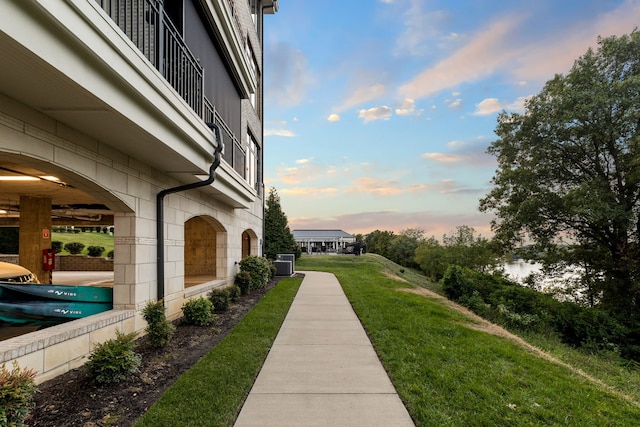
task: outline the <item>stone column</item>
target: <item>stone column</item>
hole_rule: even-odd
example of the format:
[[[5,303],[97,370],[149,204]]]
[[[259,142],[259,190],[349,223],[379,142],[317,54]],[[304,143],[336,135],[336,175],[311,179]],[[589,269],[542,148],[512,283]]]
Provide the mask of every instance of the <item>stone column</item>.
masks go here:
[[[51,275],[50,271],[45,271],[42,264],[42,250],[51,248],[51,229],[52,225],[51,208],[52,205],[51,198],[45,197],[40,197],[20,196],[19,245],[19,258],[20,264],[31,271],[38,276],[40,283],[50,283]]]

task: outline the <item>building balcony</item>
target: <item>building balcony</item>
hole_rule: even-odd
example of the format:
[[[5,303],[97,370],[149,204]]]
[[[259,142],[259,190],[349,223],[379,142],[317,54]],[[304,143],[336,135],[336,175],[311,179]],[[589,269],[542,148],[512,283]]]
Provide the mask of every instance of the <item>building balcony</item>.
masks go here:
[[[100,0],[69,0],[65,1],[34,0],[26,2],[3,2],[0,17],[0,53],[6,66],[0,68],[0,92],[11,98],[95,139],[99,143],[142,161],[146,164],[185,183],[196,181],[208,173],[215,144],[210,130],[205,123],[205,102],[202,90],[202,68],[180,41],[171,25],[160,26],[161,15],[152,2],[145,0],[135,1],[146,5],[136,12],[119,16],[120,25],[104,10],[105,3]],[[248,207],[257,194],[241,177],[232,157],[230,164],[222,164],[220,178],[212,186],[211,193],[234,207]],[[131,36],[124,30],[134,17],[139,20],[137,30],[130,32]]]

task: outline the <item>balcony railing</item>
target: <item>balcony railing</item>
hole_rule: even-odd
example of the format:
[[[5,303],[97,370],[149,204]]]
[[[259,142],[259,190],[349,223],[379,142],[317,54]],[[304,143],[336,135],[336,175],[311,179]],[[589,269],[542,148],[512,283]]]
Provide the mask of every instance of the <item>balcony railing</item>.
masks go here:
[[[155,0],[95,0],[110,17],[131,40],[196,113],[202,117],[203,111],[203,69],[186,45],[182,37],[163,10],[161,1]]]
[[[221,127],[225,144],[223,159],[237,171],[246,180],[246,150],[203,93],[203,69],[186,45],[182,37],[163,10],[161,0],[95,0],[118,26],[134,43],[138,48],[190,106],[206,123],[215,123]],[[236,16],[233,2],[228,1],[235,21],[236,31],[240,31]]]

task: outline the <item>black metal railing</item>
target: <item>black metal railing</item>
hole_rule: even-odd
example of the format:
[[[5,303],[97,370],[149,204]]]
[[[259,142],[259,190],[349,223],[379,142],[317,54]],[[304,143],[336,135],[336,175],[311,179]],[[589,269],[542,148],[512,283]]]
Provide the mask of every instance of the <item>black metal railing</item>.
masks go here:
[[[198,115],[202,116],[203,108],[203,69],[186,45],[182,37],[162,8],[162,2],[157,0],[95,0],[123,32],[127,35],[154,66]]]
[[[199,116],[207,123],[215,123],[220,127],[225,144],[223,159],[237,171],[246,180],[246,151],[238,139],[210,102],[203,94],[203,69],[185,43],[182,37],[162,8],[162,2],[158,0],[95,0],[118,26],[134,43],[145,56]],[[233,3],[229,2],[229,6],[233,8]]]

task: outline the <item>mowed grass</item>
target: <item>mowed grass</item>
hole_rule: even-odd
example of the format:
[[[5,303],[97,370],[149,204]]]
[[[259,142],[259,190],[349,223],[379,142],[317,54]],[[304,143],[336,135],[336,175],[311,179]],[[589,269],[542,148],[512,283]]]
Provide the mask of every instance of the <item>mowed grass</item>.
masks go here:
[[[146,426],[232,426],[260,370],[301,283],[301,279],[288,278],[281,280],[277,286],[268,293],[218,345],[172,385],[166,392],[135,425],[139,427]]]
[[[436,299],[401,291],[414,286],[393,276],[411,281],[407,271],[401,273],[383,265],[383,259],[374,255],[358,256],[306,256],[297,261],[295,269],[328,271],[336,274],[356,312],[368,333],[377,352],[400,396],[417,426],[582,426],[640,426],[640,403],[635,395],[630,396],[587,379],[572,369],[539,357],[513,341],[476,330],[470,317],[444,305]]]
[[[59,241],[63,243],[63,246],[68,243],[78,242],[84,244],[85,246],[81,254],[88,255],[88,246],[101,246],[105,248],[102,256],[107,257],[108,252],[114,249],[114,239],[113,235],[102,233],[91,232],[67,233],[53,232],[51,236],[51,241]],[[63,254],[68,252],[63,250]]]

